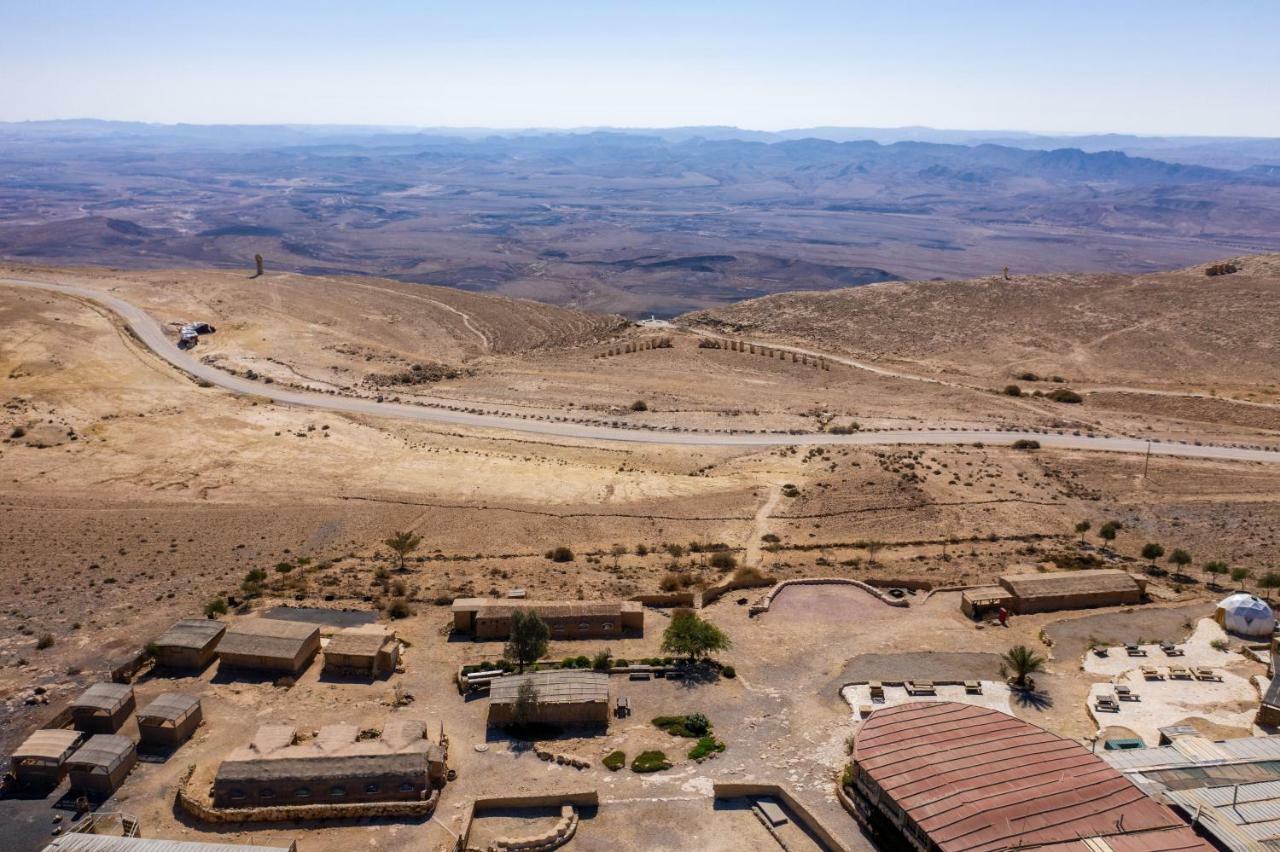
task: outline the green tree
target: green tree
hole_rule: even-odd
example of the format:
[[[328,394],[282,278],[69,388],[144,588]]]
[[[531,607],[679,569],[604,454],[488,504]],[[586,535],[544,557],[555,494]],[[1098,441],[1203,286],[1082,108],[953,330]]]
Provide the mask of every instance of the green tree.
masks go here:
[[[1103,540],[1109,544],[1116,539],[1119,528],[1119,524],[1113,521],[1108,521],[1101,526],[1099,530],[1099,535]]]
[[[1280,573],[1273,571],[1267,571],[1259,580],[1258,585],[1266,591],[1266,596],[1269,602],[1272,589],[1280,588]]]
[[[1019,645],[1012,648],[1001,657],[1002,670],[1013,674],[1017,686],[1025,688],[1028,677],[1033,674],[1044,671],[1045,659],[1024,645]]]
[[[1227,574],[1229,570],[1227,563],[1220,560],[1214,560],[1205,563],[1204,568],[1205,572],[1211,575],[1214,579],[1215,585],[1217,579]]]
[[[384,544],[398,555],[398,567],[401,571],[405,570],[405,560],[408,555],[418,548],[422,539],[411,531],[397,531],[394,535],[384,540]]]
[[[714,652],[732,648],[732,643],[726,634],[713,624],[701,618],[690,609],[677,609],[673,614],[671,622],[664,632],[661,647],[663,651],[686,656],[692,661],[709,655]]]
[[[1186,569],[1193,561],[1190,553],[1184,549],[1179,548],[1175,548],[1168,557],[1168,561],[1175,566],[1178,573],[1185,573]]]
[[[525,609],[513,611],[510,635],[505,650],[505,656],[517,663],[519,671],[523,672],[526,665],[534,662],[547,653],[550,635],[549,627],[534,611]]]
[[[1245,582],[1249,577],[1251,573],[1248,569],[1241,567],[1232,568],[1230,574],[1232,581],[1239,584],[1242,591],[1245,587]]]
[[[626,546],[619,544],[614,544],[611,549],[611,555],[613,556],[615,569],[619,568],[619,561],[621,556],[627,554],[628,550]]]
[[[1164,555],[1165,551],[1162,545],[1155,543],[1146,543],[1142,549],[1141,554],[1142,558],[1149,560],[1153,569],[1157,559]]]
[[[1080,537],[1080,542],[1082,546],[1085,544],[1085,534],[1091,529],[1092,525],[1089,520],[1083,520],[1075,524],[1074,530]]]

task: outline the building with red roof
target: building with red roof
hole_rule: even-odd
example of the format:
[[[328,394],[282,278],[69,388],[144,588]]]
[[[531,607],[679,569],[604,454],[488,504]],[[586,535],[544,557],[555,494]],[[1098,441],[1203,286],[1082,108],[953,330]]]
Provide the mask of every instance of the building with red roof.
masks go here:
[[[1081,745],[999,711],[955,702],[912,702],[875,711],[856,734],[853,771],[853,796],[860,820],[873,833],[926,852],[989,852],[1036,849],[1058,852],[1208,852],[1213,849],[1168,807],[1150,798],[1122,774]]]

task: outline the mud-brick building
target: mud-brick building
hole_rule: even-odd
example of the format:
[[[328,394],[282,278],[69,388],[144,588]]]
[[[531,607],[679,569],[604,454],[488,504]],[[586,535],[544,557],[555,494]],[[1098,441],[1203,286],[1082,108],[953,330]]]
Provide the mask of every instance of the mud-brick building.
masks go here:
[[[380,625],[364,625],[340,630],[323,647],[324,671],[332,674],[375,678],[388,676],[394,672],[398,662],[400,645],[395,633]]]
[[[218,646],[217,651],[221,667],[228,668],[294,674],[302,671],[314,658],[320,647],[319,629],[315,625],[299,622],[258,617],[245,619],[228,628]]]
[[[202,618],[180,619],[149,644],[155,655],[158,667],[197,671],[203,669],[213,660],[218,644],[226,629],[226,623],[217,620]]]
[[[522,684],[529,684],[532,688],[532,706],[529,711],[528,721],[549,724],[607,724],[609,717],[609,674],[574,670],[557,670],[496,678],[490,684],[490,700],[487,723],[496,726],[506,725],[514,720],[515,709]]]
[[[549,626],[553,640],[635,637],[643,634],[644,617],[642,604],[635,601],[607,601],[593,602],[571,601],[510,601],[479,598],[463,598],[453,601],[454,631],[471,635],[477,640],[505,640],[510,634],[513,615],[518,610],[534,611]]]
[[[428,739],[425,721],[398,719],[387,723],[377,737],[364,736],[356,725],[338,724],[323,727],[314,738],[299,742],[296,729],[289,725],[270,725],[260,728],[249,745],[235,751],[219,766],[214,779],[213,796],[215,807],[228,808],[405,801],[420,801],[444,782],[446,754],[444,746]]]
[[[987,612],[1003,608],[1016,615],[1064,610],[1140,604],[1145,596],[1146,580],[1120,570],[1100,569],[1075,571],[1008,574],[998,577],[998,585],[967,589],[962,594],[961,610],[970,617],[978,617]]]

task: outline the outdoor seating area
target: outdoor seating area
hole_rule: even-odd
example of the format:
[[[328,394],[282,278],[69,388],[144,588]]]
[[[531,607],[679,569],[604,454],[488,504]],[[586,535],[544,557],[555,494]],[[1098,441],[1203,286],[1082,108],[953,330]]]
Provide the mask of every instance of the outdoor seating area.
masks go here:
[[[906,681],[905,688],[908,694],[914,697],[923,696],[937,696],[937,689],[931,681]]]

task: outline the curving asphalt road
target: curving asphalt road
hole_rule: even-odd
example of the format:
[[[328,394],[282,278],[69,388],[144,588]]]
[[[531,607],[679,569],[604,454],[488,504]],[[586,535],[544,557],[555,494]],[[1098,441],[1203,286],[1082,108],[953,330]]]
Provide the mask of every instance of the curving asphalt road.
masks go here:
[[[846,445],[871,446],[894,445],[947,445],[975,443],[1006,444],[1022,438],[1034,438],[1044,447],[1115,452],[1212,459],[1280,463],[1280,452],[1236,447],[1158,443],[1132,438],[985,430],[910,430],[863,432],[846,435],[820,434],[737,434],[659,431],[529,420],[493,415],[465,413],[412,405],[294,390],[249,380],[207,365],[179,348],[151,316],[125,300],[96,290],[57,283],[5,278],[0,284],[73,296],[102,305],[118,315],[144,345],[177,369],[226,390],[296,406],[333,412],[395,418],[450,425],[492,429],[562,438],[662,445],[715,446]],[[838,361],[845,359],[814,351],[796,350]],[[891,371],[873,370],[894,376]]]

